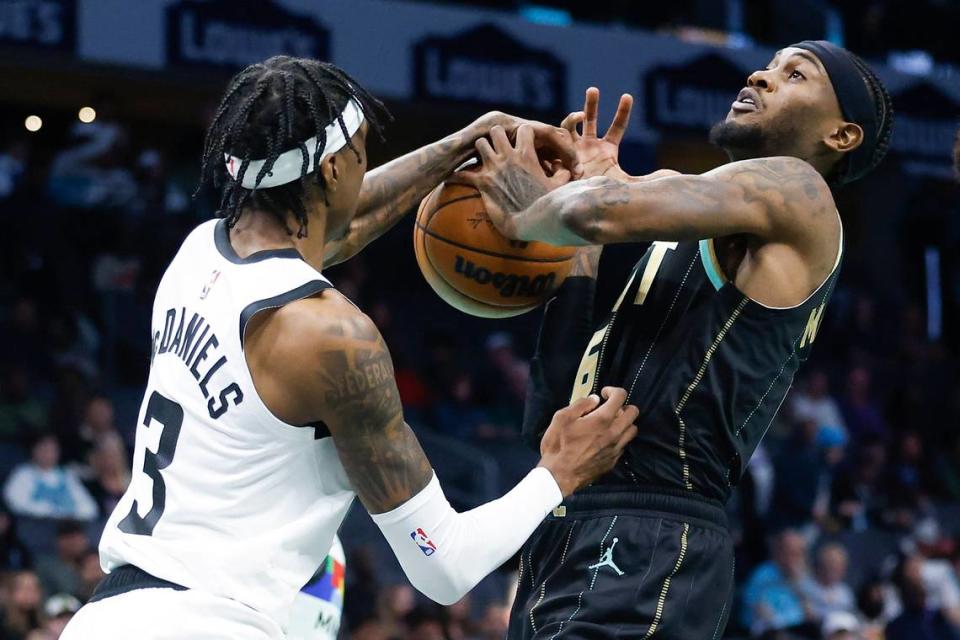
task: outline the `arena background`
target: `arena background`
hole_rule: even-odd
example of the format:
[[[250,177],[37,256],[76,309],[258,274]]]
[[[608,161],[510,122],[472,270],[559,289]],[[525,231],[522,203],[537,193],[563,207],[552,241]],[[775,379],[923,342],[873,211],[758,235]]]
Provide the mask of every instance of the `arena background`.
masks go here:
[[[896,117],[891,153],[877,172],[840,195],[848,245],[844,270],[811,358],[730,505],[737,534],[739,602],[727,633],[729,638],[777,637],[778,612],[798,602],[811,622],[843,609],[860,618],[863,638],[880,638],[887,623],[911,614],[909,594],[922,593],[934,635],[905,635],[893,624],[886,638],[955,638],[960,631],[960,370],[960,217],[951,150],[960,115],[960,4],[954,1],[676,0],[660,5],[637,2],[416,2],[377,0],[0,0],[0,342],[0,478],[6,503],[0,515],[0,638],[52,639],[100,577],[94,550],[104,520],[129,479],[129,458],[149,355],[149,312],[158,278],[188,230],[213,214],[216,204],[205,195],[192,201],[203,129],[232,71],[278,52],[332,60],[385,100],[396,117],[383,144],[370,144],[372,166],[446,134],[493,108],[553,122],[580,106],[587,85],[602,89],[601,121],[608,121],[618,93],[631,92],[638,101],[621,155],[623,167],[637,175],[663,167],[700,173],[726,160],[705,138],[752,70],[764,66],[778,47],[806,38],[826,38],[850,47],[872,62],[893,95]],[[394,356],[406,416],[422,440],[455,506],[466,508],[501,494],[537,459],[517,441],[527,366],[540,312],[503,322],[466,317],[441,302],[426,285],[413,258],[410,217],[356,258],[327,272],[332,281],[376,320]],[[343,637],[362,639],[501,638],[517,562],[508,563],[457,606],[439,610],[413,592],[367,514],[356,504],[340,532],[348,556]],[[54,472],[83,486],[66,501],[66,518],[36,517],[25,505],[38,497],[6,481],[16,467],[55,453],[51,433],[60,449]],[[599,310],[608,308],[643,245],[621,245],[604,252]],[[764,580],[772,565],[790,580]]]

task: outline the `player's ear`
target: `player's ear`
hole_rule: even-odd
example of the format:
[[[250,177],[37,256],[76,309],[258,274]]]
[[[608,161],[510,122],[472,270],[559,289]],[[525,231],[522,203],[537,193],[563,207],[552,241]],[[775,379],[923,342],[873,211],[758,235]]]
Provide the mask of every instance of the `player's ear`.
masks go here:
[[[335,192],[338,186],[338,181],[340,177],[343,167],[338,164],[343,160],[339,158],[339,154],[334,153],[327,156],[321,160],[318,170],[322,172],[327,193],[331,193]]]
[[[834,151],[842,153],[850,152],[859,147],[863,140],[863,129],[857,124],[849,122],[841,122],[824,140],[825,144]]]

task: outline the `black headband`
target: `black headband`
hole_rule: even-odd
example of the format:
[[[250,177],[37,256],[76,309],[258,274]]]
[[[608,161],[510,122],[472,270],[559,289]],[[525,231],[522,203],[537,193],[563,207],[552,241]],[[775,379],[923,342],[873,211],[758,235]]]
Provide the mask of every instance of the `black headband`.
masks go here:
[[[841,173],[841,183],[848,183],[861,177],[871,169],[873,156],[878,140],[880,125],[877,120],[875,101],[851,53],[844,49],[824,40],[807,40],[790,46],[812,52],[822,63],[828,75],[845,119],[860,126],[863,131],[863,140],[860,146],[847,155],[847,169]]]

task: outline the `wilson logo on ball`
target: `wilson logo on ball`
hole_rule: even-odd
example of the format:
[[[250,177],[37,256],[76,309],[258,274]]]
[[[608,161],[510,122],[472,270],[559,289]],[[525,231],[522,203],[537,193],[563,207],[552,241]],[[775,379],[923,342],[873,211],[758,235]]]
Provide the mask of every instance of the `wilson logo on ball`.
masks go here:
[[[498,290],[500,296],[505,297],[536,297],[551,289],[555,280],[555,276],[553,272],[532,277],[493,272],[483,267],[478,267],[471,261],[457,254],[455,266],[455,272],[482,285],[490,285]]]

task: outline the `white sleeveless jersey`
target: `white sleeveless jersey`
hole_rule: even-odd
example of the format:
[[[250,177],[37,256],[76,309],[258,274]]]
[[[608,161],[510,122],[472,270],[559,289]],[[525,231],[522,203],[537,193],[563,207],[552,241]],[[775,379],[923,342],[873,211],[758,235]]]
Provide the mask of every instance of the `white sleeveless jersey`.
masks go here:
[[[245,325],[255,313],[307,297],[333,286],[293,249],[261,251],[241,260],[231,247],[224,223],[210,220],[190,233],[165,273],[158,288],[153,309],[151,369],[137,428],[132,482],[109,519],[100,544],[101,564],[106,572],[126,563],[185,587],[231,598],[262,612],[284,627],[294,597],[323,561],[355,495],[329,437],[322,426],[292,426],[276,418],[258,397],[241,347]]]

